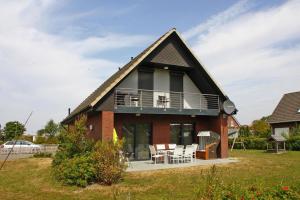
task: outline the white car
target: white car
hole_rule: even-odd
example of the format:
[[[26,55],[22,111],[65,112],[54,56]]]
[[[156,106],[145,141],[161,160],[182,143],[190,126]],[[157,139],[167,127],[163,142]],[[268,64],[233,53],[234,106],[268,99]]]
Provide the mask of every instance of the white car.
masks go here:
[[[12,149],[13,147],[13,151],[20,151],[20,153],[23,153],[19,150],[25,151],[36,152],[41,150],[41,146],[28,141],[22,140],[18,140],[16,141],[8,141],[2,145],[1,144],[1,148],[6,149]],[[15,142],[15,146],[14,144]]]

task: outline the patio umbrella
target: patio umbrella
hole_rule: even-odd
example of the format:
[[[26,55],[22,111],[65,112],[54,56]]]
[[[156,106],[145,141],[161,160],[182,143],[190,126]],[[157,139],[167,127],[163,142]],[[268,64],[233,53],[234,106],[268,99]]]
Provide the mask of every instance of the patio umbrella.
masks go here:
[[[113,143],[116,144],[118,140],[117,132],[116,131],[114,127],[113,132]]]

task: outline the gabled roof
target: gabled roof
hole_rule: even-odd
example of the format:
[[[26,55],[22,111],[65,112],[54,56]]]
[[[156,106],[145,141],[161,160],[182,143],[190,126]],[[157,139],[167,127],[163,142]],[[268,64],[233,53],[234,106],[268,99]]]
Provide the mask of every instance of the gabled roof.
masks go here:
[[[295,92],[286,94],[282,97],[279,103],[275,109],[273,113],[268,120],[269,123],[274,123],[293,122],[300,122],[300,112],[298,112],[300,108],[300,90],[299,92]]]
[[[215,85],[216,87],[220,92],[222,96],[226,98],[225,94],[222,90],[212,78],[208,72],[206,71],[204,67],[199,61],[195,55],[188,47],[180,35],[176,30],[175,27],[164,34],[153,43],[147,48],[129,62],[125,65],[118,71],[109,78],[101,85],[90,95],[77,107],[70,113],[70,115],[65,118],[62,122],[63,123],[71,119],[75,116],[93,107],[110,91],[134,69],[151,53],[164,41],[172,34],[176,34],[180,39],[186,47],[188,50],[198,62],[201,66],[207,75]]]

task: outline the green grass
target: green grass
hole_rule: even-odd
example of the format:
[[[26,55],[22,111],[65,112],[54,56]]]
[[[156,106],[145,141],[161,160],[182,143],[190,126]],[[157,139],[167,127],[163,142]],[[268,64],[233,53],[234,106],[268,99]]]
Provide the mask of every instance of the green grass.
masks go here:
[[[149,172],[127,173],[122,183],[112,186],[102,186],[95,184],[85,188],[81,188],[68,186],[64,186],[54,180],[51,175],[51,158],[32,158],[15,161],[9,161],[0,173],[0,199],[93,199],[122,199],[128,199],[129,195],[133,199],[195,199],[197,188],[203,186],[204,180],[204,174],[208,171],[208,167],[194,167],[182,169],[173,169]],[[221,180],[226,184],[237,183],[246,187],[253,186],[261,188],[271,187],[280,184],[296,188],[300,193],[300,152],[288,152],[284,154],[269,154],[262,151],[237,151],[231,152],[231,157],[237,157],[241,162],[217,166],[219,171]]]

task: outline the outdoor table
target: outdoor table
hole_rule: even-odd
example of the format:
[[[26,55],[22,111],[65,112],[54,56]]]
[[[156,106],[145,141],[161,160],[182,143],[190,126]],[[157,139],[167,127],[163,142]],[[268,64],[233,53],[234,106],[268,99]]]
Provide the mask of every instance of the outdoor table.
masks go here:
[[[163,153],[164,157],[164,164],[168,164],[169,162],[168,155],[169,153],[173,153],[175,151],[170,149],[168,150],[162,150],[161,152]]]

